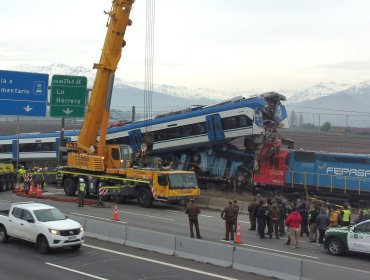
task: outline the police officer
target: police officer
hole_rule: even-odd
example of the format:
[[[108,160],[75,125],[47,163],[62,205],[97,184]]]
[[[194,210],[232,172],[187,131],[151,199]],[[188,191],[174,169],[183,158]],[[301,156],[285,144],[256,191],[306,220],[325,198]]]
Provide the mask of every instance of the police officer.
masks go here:
[[[221,217],[224,221],[225,219],[226,232],[225,237],[223,240],[234,240],[234,234],[233,227],[235,220],[235,209],[233,205],[231,204],[234,202],[230,201],[229,201],[227,206],[222,210],[221,215]]]
[[[233,200],[234,214],[234,220],[233,231],[236,232],[237,230],[237,221],[240,208],[238,204],[237,205],[237,200]]]
[[[79,203],[78,207],[84,207],[84,200],[86,189],[86,184],[83,178],[79,178],[78,192],[79,202]]]
[[[201,212],[199,207],[194,204],[194,200],[192,199],[190,199],[189,203],[186,209],[185,214],[187,214],[189,219],[190,232],[191,238],[194,238],[194,234],[193,227],[194,225],[196,230],[196,235],[198,239],[201,239],[202,238],[200,234],[198,218],[198,214]]]

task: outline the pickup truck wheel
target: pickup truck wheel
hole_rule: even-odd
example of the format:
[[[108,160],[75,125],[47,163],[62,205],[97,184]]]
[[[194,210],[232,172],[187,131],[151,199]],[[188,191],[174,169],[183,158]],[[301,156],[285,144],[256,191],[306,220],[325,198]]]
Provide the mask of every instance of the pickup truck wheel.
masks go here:
[[[138,201],[141,206],[145,208],[147,208],[151,207],[153,203],[153,199],[151,191],[147,188],[145,187],[143,187],[139,189],[138,196]]]
[[[336,256],[342,255],[344,252],[344,246],[341,240],[337,238],[333,238],[329,240],[327,244],[328,244],[328,250],[329,254]]]
[[[6,230],[4,226],[0,226],[0,242],[3,243],[7,243],[9,239],[9,237]]]
[[[76,251],[78,251],[81,247],[81,245],[74,245],[76,246],[71,246],[71,250]]]
[[[45,254],[49,253],[50,252],[50,248],[47,240],[45,236],[39,236],[37,239],[37,244],[36,242],[37,249],[40,253]]]
[[[76,193],[77,189],[77,185],[74,179],[72,178],[67,178],[63,183],[63,187],[66,195],[69,196],[74,196]]]

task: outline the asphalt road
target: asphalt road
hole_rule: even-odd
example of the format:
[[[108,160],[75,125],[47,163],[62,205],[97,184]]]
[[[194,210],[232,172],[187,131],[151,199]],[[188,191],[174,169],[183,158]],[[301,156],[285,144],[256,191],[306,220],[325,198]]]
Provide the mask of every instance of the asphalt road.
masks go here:
[[[323,263],[338,265],[352,269],[368,270],[368,266],[370,258],[369,255],[350,253],[342,257],[338,257],[330,256],[323,248],[306,241],[309,239],[303,236],[300,248],[294,249],[284,244],[287,238],[275,239],[265,239],[261,240],[255,232],[248,231],[249,224],[247,215],[240,215],[239,220],[241,227],[242,243],[238,246],[294,257],[306,259]],[[119,213],[119,222],[131,227],[135,227],[183,236],[189,236],[188,220],[182,207],[172,205],[156,204],[153,208],[147,209],[139,207],[135,202],[126,204],[118,205]],[[220,212],[215,210],[203,209],[199,218],[201,234],[205,240],[217,242],[223,242],[225,229],[224,222],[220,217]],[[40,201],[55,206],[65,213],[93,219],[111,221],[113,217],[113,204],[106,203],[111,208],[96,208],[87,206],[83,208],[79,208],[75,203],[70,203],[47,200]],[[0,193],[1,204],[1,208],[8,207],[10,202],[21,201],[30,199],[17,196],[10,192]]]
[[[183,259],[171,256],[163,255],[92,239],[87,238],[84,246],[77,252],[66,249],[55,251],[47,255],[40,254],[31,243],[13,239],[8,244],[0,244],[0,263],[1,279],[23,280],[27,279],[50,280],[83,280],[88,279],[111,280],[165,279],[194,280],[207,280],[216,279],[233,280],[239,279],[266,280],[270,278],[234,270],[230,268],[224,268]]]

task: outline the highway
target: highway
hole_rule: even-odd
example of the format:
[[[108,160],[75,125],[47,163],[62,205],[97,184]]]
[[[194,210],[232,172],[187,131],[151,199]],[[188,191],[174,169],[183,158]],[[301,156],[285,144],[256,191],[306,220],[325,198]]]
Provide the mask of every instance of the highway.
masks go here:
[[[247,231],[249,227],[248,216],[241,214],[239,220],[241,227],[242,243],[238,246],[294,257],[306,259],[316,262],[338,265],[352,269],[368,270],[368,264],[370,259],[369,255],[350,253],[342,257],[338,257],[330,256],[323,248],[308,242],[306,237],[301,238],[302,242],[300,248],[295,249],[283,244],[287,241],[284,237],[279,240],[273,239],[266,239],[260,240],[256,232]],[[182,207],[173,205],[156,204],[153,208],[148,209],[142,208],[132,201],[130,203],[118,205],[119,215],[120,221],[115,223],[121,223],[127,226],[184,236],[189,236],[188,220]],[[75,203],[61,202],[49,200],[39,200],[35,197],[34,201],[38,201],[56,206],[68,215],[75,215],[92,219],[103,220],[112,222],[113,212],[113,205],[110,203],[106,203],[111,208],[98,208],[86,206],[80,209]],[[220,217],[220,211],[208,209],[203,209],[199,218],[201,234],[205,240],[216,242],[223,242],[225,228],[224,222]],[[1,208],[9,207],[9,203],[19,201],[26,201],[32,199],[20,197],[10,192],[0,193],[1,204]]]
[[[43,255],[37,252],[32,244],[18,240],[11,240],[6,244],[0,244],[0,260],[1,279],[23,280],[27,279],[50,280],[83,280],[87,279],[110,280],[166,279],[193,280],[210,280],[214,279],[235,280],[240,279],[263,280],[270,279],[266,277],[234,270],[230,268],[224,268],[192,261],[171,256],[154,253],[101,241],[87,238],[85,244],[79,252],[71,251],[67,249],[55,251],[48,255]]]

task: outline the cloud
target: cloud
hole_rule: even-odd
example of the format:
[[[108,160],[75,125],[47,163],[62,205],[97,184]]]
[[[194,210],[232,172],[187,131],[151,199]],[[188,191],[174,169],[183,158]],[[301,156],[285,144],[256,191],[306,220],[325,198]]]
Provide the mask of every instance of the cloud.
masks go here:
[[[370,60],[363,60],[359,61],[347,61],[343,62],[335,63],[328,64],[318,65],[318,67],[323,68],[331,69],[346,70],[370,70]]]

